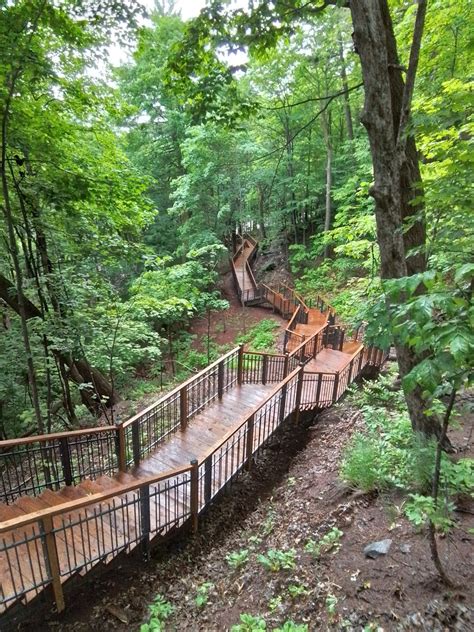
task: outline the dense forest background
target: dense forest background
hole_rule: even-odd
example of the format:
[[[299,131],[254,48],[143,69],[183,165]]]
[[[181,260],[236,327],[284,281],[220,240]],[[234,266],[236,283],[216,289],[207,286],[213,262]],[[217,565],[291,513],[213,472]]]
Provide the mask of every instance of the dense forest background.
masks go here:
[[[224,22],[220,7],[205,12],[200,20],[183,22],[172,2],[159,2],[147,18],[133,2],[32,0],[0,3],[0,87],[2,204],[0,290],[0,439],[94,424],[101,413],[114,422],[113,404],[123,398],[132,400],[207,363],[210,354],[191,349],[187,323],[228,307],[215,287],[236,229],[255,233],[264,253],[281,252],[299,290],[306,295],[324,294],[349,326],[369,320],[368,336],[382,346],[399,336],[420,358],[406,385],[421,383],[433,400],[462,386],[469,376],[472,346],[472,165],[472,3],[432,0],[427,10],[408,132],[416,138],[421,174],[412,224],[424,217],[426,240],[419,249],[427,264],[423,272],[391,285],[380,280],[381,258],[372,196],[373,164],[368,136],[360,118],[365,96],[360,60],[352,39],[353,26],[348,9],[334,6],[304,14],[299,21],[270,20],[271,3],[255,8],[248,34],[259,34],[257,46],[238,36],[238,23]],[[417,4],[395,0],[389,3],[402,69],[408,66]],[[118,68],[107,67],[109,42],[134,50],[131,60]],[[387,296],[400,295],[393,310],[387,309]],[[303,13],[303,5],[295,1],[294,13]]]

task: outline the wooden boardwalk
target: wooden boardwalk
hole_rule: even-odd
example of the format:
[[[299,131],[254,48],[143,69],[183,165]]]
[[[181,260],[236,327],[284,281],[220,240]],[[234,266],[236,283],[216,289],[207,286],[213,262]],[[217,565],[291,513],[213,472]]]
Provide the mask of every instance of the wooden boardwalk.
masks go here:
[[[131,472],[134,476],[143,477],[164,472],[191,462],[194,458],[200,460],[217,444],[226,433],[235,428],[246,418],[251,410],[257,406],[272,389],[275,385],[245,384],[231,389],[220,402],[213,403],[192,421],[185,431],[180,431],[163,444],[157,451],[142,461]]]
[[[256,285],[249,263],[255,255],[257,244],[251,237],[244,239],[232,262],[236,287],[242,302],[266,301],[284,316],[293,315],[286,333],[286,355],[246,353],[242,348],[236,348],[141,412],[118,425],[0,443],[3,500],[0,504],[0,614],[15,606],[22,608],[51,585],[58,610],[65,608],[63,583],[138,547],[147,559],[151,543],[177,532],[187,525],[196,531],[200,513],[245,469],[250,469],[254,458],[285,419],[297,419],[300,410],[320,410],[335,403],[368,363],[377,367],[384,361],[381,350],[366,349],[357,340],[341,342],[339,328],[329,324],[334,312],[319,299],[316,307],[308,307],[293,290]]]

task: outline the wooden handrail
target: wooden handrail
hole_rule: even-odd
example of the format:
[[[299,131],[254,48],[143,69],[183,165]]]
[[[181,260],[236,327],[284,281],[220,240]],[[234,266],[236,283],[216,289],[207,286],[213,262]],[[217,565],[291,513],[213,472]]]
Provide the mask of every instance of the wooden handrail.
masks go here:
[[[283,354],[276,354],[263,352],[251,351],[245,351],[244,349],[244,354],[253,355],[264,356],[278,358],[285,359],[287,355]]]
[[[286,328],[287,331],[291,332],[293,331],[292,328],[294,326],[294,322],[296,318],[300,311],[301,307],[299,304],[298,306],[294,312]]]
[[[328,326],[327,324],[319,330],[313,334],[307,339],[303,341],[300,345],[290,352],[289,356],[292,357],[296,355],[297,353],[301,351],[302,347],[309,343],[319,335],[323,335]],[[296,332],[290,332],[293,334]]]
[[[138,489],[146,485],[151,485],[187,472],[192,469],[192,465],[187,465],[164,472],[160,474],[142,478],[132,483],[124,484],[108,491],[92,494],[82,498],[56,505],[14,518],[6,521],[0,522],[0,533],[4,533],[8,531],[22,527],[38,521],[48,516],[53,517],[80,509],[88,506],[92,504],[97,504],[114,497],[119,496]]]
[[[203,463],[206,459],[222,446],[223,446],[228,439],[235,433],[239,431],[248,421],[252,417],[269,402],[272,398],[277,393],[293,378],[297,375],[300,370],[303,370],[304,367],[296,367],[286,378],[280,382],[278,384],[264,400],[258,404],[248,413],[246,413],[241,422],[230,430],[217,442],[212,447],[207,453],[205,457],[199,463]]]
[[[236,347],[206,367],[198,373],[176,387],[171,391],[158,400],[139,412],[137,414],[118,425],[124,428],[127,427],[152,409],[178,394],[183,388],[186,388],[204,376],[208,372],[217,367],[219,363],[224,361],[233,354],[239,352],[239,347]]]
[[[117,427],[109,425],[110,426],[99,426],[86,429],[82,429],[70,431],[65,431],[58,433],[53,433],[41,435],[34,435],[27,437],[0,441],[0,452],[7,448],[12,448],[17,447],[20,445],[24,445],[39,442],[46,442],[54,440],[59,440],[64,438],[85,436],[99,434],[103,432],[116,432]]]

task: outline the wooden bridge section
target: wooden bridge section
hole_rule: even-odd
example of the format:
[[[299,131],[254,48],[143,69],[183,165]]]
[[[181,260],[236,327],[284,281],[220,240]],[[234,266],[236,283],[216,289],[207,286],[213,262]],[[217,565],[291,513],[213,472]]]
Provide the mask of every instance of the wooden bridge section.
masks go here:
[[[285,420],[296,422],[300,411],[325,409],[337,401],[367,365],[379,367],[386,357],[381,350],[366,347],[356,338],[345,340],[343,328],[337,325],[334,310],[320,299],[308,305],[294,290],[257,285],[251,267],[258,244],[246,235],[231,262],[238,295],[244,304],[267,303],[290,320],[285,332],[285,354],[249,353],[239,346],[138,414],[119,425],[0,442],[0,614],[14,611],[51,592],[59,610],[65,609],[65,586],[91,570],[139,547],[146,560],[152,546],[181,530],[198,528],[199,514],[251,464],[270,437]]]

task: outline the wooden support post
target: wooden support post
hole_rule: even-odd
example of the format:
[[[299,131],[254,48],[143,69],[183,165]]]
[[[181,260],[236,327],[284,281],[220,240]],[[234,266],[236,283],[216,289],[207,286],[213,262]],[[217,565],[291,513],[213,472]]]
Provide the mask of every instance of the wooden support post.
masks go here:
[[[132,441],[133,457],[135,466],[139,465],[141,458],[140,441],[139,422],[140,421],[136,420],[132,422]]]
[[[148,483],[139,488],[140,517],[141,519],[141,548],[143,560],[148,562],[150,558],[150,541],[149,537],[150,531],[150,491]]]
[[[359,351],[359,360],[357,372],[357,376],[359,376],[361,372],[362,368],[363,358],[365,352],[365,348],[361,348],[363,349]]]
[[[253,448],[254,432],[254,415],[250,415],[252,416],[248,419],[247,426],[246,446],[245,469],[248,471],[250,471],[252,463]]]
[[[302,362],[304,361],[304,357],[306,345],[302,345],[300,352],[300,362]],[[302,337],[302,342],[305,342],[306,338],[304,334]]]
[[[339,373],[338,371],[335,375],[334,382],[333,393],[332,397],[332,401],[334,404],[337,400],[338,391],[339,381]]]
[[[218,399],[221,400],[223,396],[224,390],[224,361],[220,361],[218,365]]]
[[[186,429],[188,421],[188,395],[186,385],[180,391],[180,425],[182,432]]]
[[[71,463],[71,457],[69,448],[68,437],[63,437],[59,439],[59,446],[60,456],[62,467],[65,484],[67,486],[71,486],[73,483],[73,477]]]
[[[266,385],[268,374],[267,376],[268,370],[268,356],[269,355],[265,354],[262,359],[262,384]]]
[[[204,502],[206,506],[209,502],[210,503],[212,495],[212,454],[205,459],[204,466],[205,470],[204,475]]]
[[[126,436],[125,429],[122,424],[121,424],[116,427],[116,451],[118,464],[118,468],[120,472],[126,472],[127,468],[126,449]]]
[[[285,418],[285,413],[287,394],[287,383],[285,383],[282,388],[281,395],[279,411],[279,423],[283,422]]]
[[[345,331],[344,329],[340,329],[340,334],[339,341],[340,339],[339,346],[339,351],[342,351],[344,343]]]
[[[190,471],[190,484],[191,488],[190,493],[190,501],[191,523],[192,530],[195,534],[198,530],[199,501],[199,468],[197,459],[193,459],[190,463],[192,467]]]
[[[243,382],[243,362],[244,346],[243,344],[239,346],[237,365],[237,383],[240,387],[241,386]]]
[[[298,379],[296,391],[295,404],[295,420],[294,418],[295,423],[299,423],[300,409],[301,401],[303,384],[304,376],[304,365],[301,365],[298,374]]]
[[[316,395],[316,402],[314,402],[318,405],[320,401],[320,396],[322,385],[323,378],[323,374],[319,372],[318,377],[318,381]]]
[[[347,387],[351,382],[352,374],[353,369],[354,359],[352,359],[349,365],[349,371],[347,383]]]
[[[41,525],[44,535],[45,545],[47,557],[47,562],[52,582],[52,586],[54,598],[58,612],[62,612],[65,608],[65,604],[63,591],[61,581],[59,560],[58,555],[55,536],[53,529],[53,521],[52,517],[48,515],[41,520]]]
[[[318,346],[320,333],[318,332],[314,338],[313,359],[314,358],[315,358],[317,354],[317,350]]]
[[[285,353],[285,356],[283,370],[283,375],[282,379],[284,379],[288,376],[289,362],[289,355],[286,351]]]

